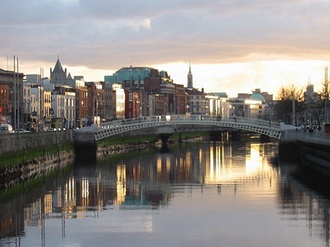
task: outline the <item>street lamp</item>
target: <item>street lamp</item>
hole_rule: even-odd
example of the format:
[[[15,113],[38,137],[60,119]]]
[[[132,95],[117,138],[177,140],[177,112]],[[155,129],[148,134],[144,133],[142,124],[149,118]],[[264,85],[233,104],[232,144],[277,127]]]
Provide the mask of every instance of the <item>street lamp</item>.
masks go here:
[[[328,123],[329,111],[329,101],[327,98],[325,101],[325,122]]]
[[[292,90],[292,125],[295,126],[295,100],[294,93]]]

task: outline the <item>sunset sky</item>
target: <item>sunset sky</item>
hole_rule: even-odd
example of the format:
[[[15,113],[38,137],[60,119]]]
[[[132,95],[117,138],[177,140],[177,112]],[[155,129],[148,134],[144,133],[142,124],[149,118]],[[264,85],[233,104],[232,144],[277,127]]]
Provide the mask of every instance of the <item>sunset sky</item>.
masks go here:
[[[324,80],[324,68],[330,65],[330,0],[278,0],[274,1],[256,0],[169,0],[165,1],[153,0],[118,1],[110,0],[2,0],[0,11],[0,68],[13,70],[13,56],[19,57],[19,71],[25,74],[40,73],[40,68],[44,69],[44,76],[49,76],[49,69],[54,67],[58,56],[63,65],[72,76],[83,75],[87,81],[95,81],[104,80],[104,75],[110,75],[122,67],[129,66],[145,66],[167,71],[175,83],[187,85],[187,75],[190,62],[192,70],[194,87],[210,92],[225,92],[233,98],[240,92],[249,93],[256,88],[276,95],[282,85],[296,85],[304,88],[310,81],[318,92]]]

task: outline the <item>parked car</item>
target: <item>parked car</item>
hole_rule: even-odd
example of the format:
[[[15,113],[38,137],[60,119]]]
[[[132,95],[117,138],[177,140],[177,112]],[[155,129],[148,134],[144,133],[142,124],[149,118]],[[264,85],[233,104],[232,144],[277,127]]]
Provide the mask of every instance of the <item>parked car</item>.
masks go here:
[[[0,133],[14,133],[14,132],[13,128],[11,124],[0,124]]]

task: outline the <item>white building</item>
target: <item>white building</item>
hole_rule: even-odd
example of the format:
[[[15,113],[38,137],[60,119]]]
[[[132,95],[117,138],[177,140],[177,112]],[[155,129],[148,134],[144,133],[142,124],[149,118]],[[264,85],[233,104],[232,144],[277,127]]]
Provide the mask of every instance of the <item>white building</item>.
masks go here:
[[[41,115],[40,106],[40,101],[41,87],[39,86],[32,86],[30,89],[30,93],[31,101],[30,99],[31,105],[30,103],[31,121],[32,121],[31,125],[31,129],[36,131],[39,130],[40,119]]]
[[[63,128],[68,129],[76,127],[76,95],[73,88],[68,86],[60,86],[62,87],[57,87],[52,91],[51,100],[52,123],[52,128]]]
[[[113,101],[113,105],[115,108],[113,112],[115,113],[115,117],[118,119],[123,119],[125,116],[125,92],[121,84],[113,84],[112,87],[113,91],[113,95],[112,99]]]
[[[220,117],[220,118],[229,116],[227,99],[228,99],[227,95],[224,93],[208,93],[205,95],[206,103],[206,110],[205,115],[209,115],[215,117]]]
[[[230,116],[242,117],[249,118],[264,119],[266,106],[267,106],[265,100],[261,98],[263,96],[259,95],[258,96],[254,95],[250,96],[252,97],[246,98],[235,98],[229,99],[230,109]]]

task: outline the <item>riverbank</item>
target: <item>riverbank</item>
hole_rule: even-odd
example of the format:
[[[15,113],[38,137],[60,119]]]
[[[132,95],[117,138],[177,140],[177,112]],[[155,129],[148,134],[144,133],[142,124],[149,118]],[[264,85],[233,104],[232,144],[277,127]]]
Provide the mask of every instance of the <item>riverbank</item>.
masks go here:
[[[0,190],[5,190],[15,185],[34,179],[38,178],[57,170],[61,170],[68,165],[75,163],[75,157],[73,144],[69,142],[62,144],[58,144],[42,148],[30,149],[25,149],[19,152],[13,152],[0,155]],[[114,138],[104,140],[99,142],[97,149],[97,157],[108,156],[153,148],[161,146],[161,141],[159,140],[157,135],[137,136],[127,135],[129,136],[118,136]],[[169,141],[169,143],[173,143],[206,135],[206,132],[191,132],[189,133],[183,133],[179,135],[173,135]]]
[[[4,190],[9,188],[15,185],[25,182],[29,180],[41,177],[54,171],[62,169],[66,166],[74,161],[74,156],[73,149],[71,144],[67,144],[60,146],[52,147],[41,149],[30,150],[28,151],[26,150],[19,153],[9,153],[0,157],[1,160],[0,165],[0,190]]]

